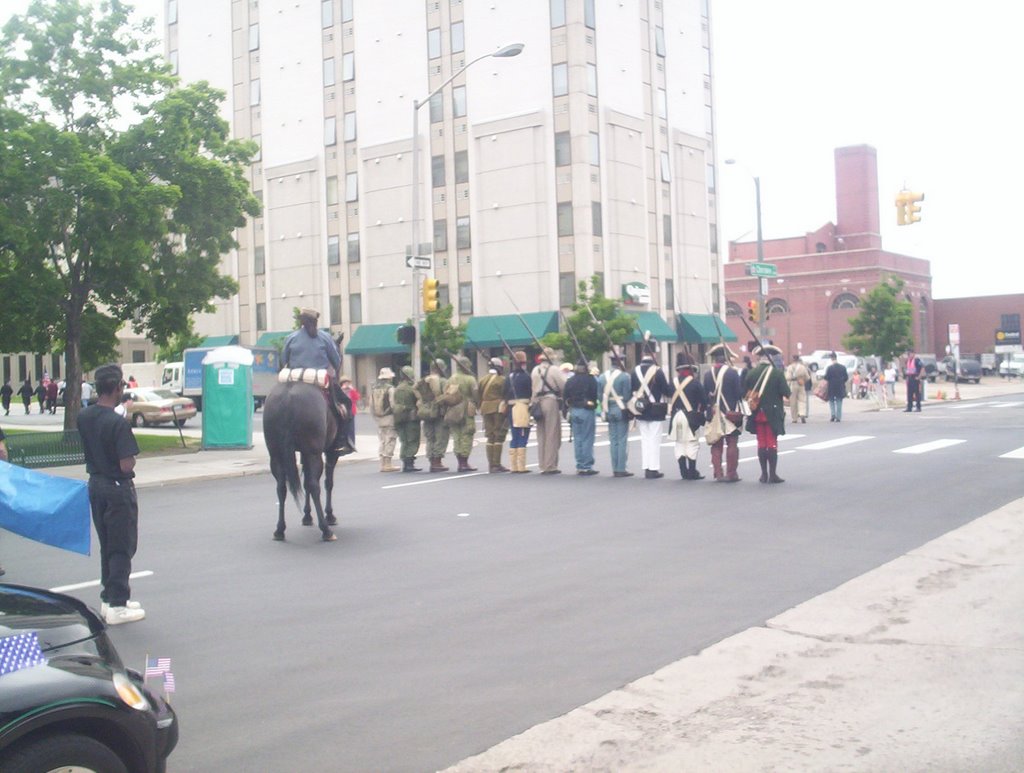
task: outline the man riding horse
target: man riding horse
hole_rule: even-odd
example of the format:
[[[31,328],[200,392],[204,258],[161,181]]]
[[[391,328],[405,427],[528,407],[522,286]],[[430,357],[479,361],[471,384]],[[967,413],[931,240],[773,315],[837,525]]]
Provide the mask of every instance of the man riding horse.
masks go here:
[[[337,430],[332,446],[341,456],[355,451],[349,442],[347,430],[348,422],[352,420],[350,402],[337,381],[337,376],[341,369],[341,358],[336,344],[326,331],[318,329],[319,311],[303,307],[299,313],[301,327],[286,338],[282,352],[283,368],[294,369],[306,368],[327,371],[329,376],[329,390],[326,401],[335,417]]]

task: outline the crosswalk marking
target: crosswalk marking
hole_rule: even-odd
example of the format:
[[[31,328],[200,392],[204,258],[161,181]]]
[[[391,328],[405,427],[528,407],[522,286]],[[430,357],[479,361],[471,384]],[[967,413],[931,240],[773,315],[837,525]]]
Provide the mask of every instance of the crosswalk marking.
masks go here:
[[[921,454],[959,444],[966,442],[966,440],[958,439],[940,439],[933,441],[895,450],[892,453],[911,454]]]
[[[806,437],[806,435],[797,433],[793,434],[788,434],[777,437],[778,442],[789,441]],[[751,439],[753,440],[742,441],[737,444],[738,449],[739,448],[755,447],[757,443],[756,439]]]
[[[1024,402],[1018,402],[1012,402],[998,403],[992,404],[992,407],[997,408],[1002,408],[1019,407],[1024,405]]]
[[[950,406],[950,410],[962,410],[980,407],[990,407],[994,404],[990,402],[969,402],[958,405]]]
[[[868,440],[874,439],[874,436],[853,435],[798,447],[801,450],[823,450]]]
[[[1018,459],[1024,459],[1024,447],[1022,447],[1001,455],[999,458]]]

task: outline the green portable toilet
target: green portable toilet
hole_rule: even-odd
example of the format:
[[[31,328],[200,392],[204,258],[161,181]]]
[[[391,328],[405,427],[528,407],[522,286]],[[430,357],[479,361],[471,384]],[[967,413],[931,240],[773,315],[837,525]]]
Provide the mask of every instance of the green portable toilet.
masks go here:
[[[252,448],[254,402],[252,376],[254,358],[251,351],[239,346],[224,346],[208,352],[202,360],[203,375],[202,388],[202,449]]]

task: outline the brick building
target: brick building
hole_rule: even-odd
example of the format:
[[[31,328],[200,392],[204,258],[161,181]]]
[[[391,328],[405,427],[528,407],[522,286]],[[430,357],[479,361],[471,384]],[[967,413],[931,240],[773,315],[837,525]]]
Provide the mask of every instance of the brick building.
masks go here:
[[[943,299],[935,301],[934,326],[934,338],[937,350],[943,353],[948,342],[948,325],[953,322],[959,325],[961,355],[978,355],[982,353],[994,352],[996,343],[996,330],[1020,332],[1021,320],[1024,315],[1024,294],[1013,294],[978,297]],[[1011,343],[1005,337],[1003,343]]]
[[[827,223],[804,235],[763,241],[764,260],[777,266],[778,278],[769,279],[765,305],[768,335],[786,354],[841,347],[842,337],[849,332],[849,319],[857,313],[861,297],[891,274],[905,281],[904,292],[917,312],[913,332],[918,351],[931,352],[945,344],[945,335],[937,345],[929,261],[882,250],[878,205],[877,158],[875,149],[865,144],[835,149],[836,223]],[[729,242],[729,261],[724,266],[727,322],[742,342],[751,339],[741,319],[747,312],[747,301],[758,298],[758,279],[745,274],[745,264],[757,261],[757,242]]]

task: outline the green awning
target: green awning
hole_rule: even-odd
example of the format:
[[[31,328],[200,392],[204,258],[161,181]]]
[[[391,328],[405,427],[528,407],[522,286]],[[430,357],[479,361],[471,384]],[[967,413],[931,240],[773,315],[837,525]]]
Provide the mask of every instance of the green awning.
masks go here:
[[[527,313],[522,315],[522,321],[518,315],[479,316],[470,318],[467,323],[466,344],[476,348],[493,348],[502,347],[502,337],[509,346],[534,346],[534,336],[539,339],[552,332],[558,332],[558,312],[552,311]],[[528,329],[523,325],[524,320]]]
[[[389,323],[385,324],[363,324],[356,329],[344,352],[349,355],[400,354],[409,352],[410,348],[399,343],[397,339],[397,331],[402,323]]]
[[[637,316],[640,330],[650,331],[652,339],[661,342],[674,342],[678,340],[676,331],[671,328],[658,313],[650,311],[628,311],[629,315]],[[644,339],[639,329],[634,331],[626,341],[632,343],[640,343]]]
[[[210,336],[206,337],[201,345],[203,347],[220,347],[224,346],[237,345],[239,341],[239,335],[223,335],[221,336]]]
[[[270,332],[266,332],[262,334],[256,342],[256,346],[273,346],[281,342],[283,345],[283,340],[295,330],[286,330],[288,331]]]
[[[688,314],[680,313],[676,315],[679,334],[679,340],[686,343],[701,344],[718,343],[723,339],[727,342],[734,342],[738,340],[736,334],[730,330],[724,322],[719,318],[717,324],[713,315],[703,314]]]

